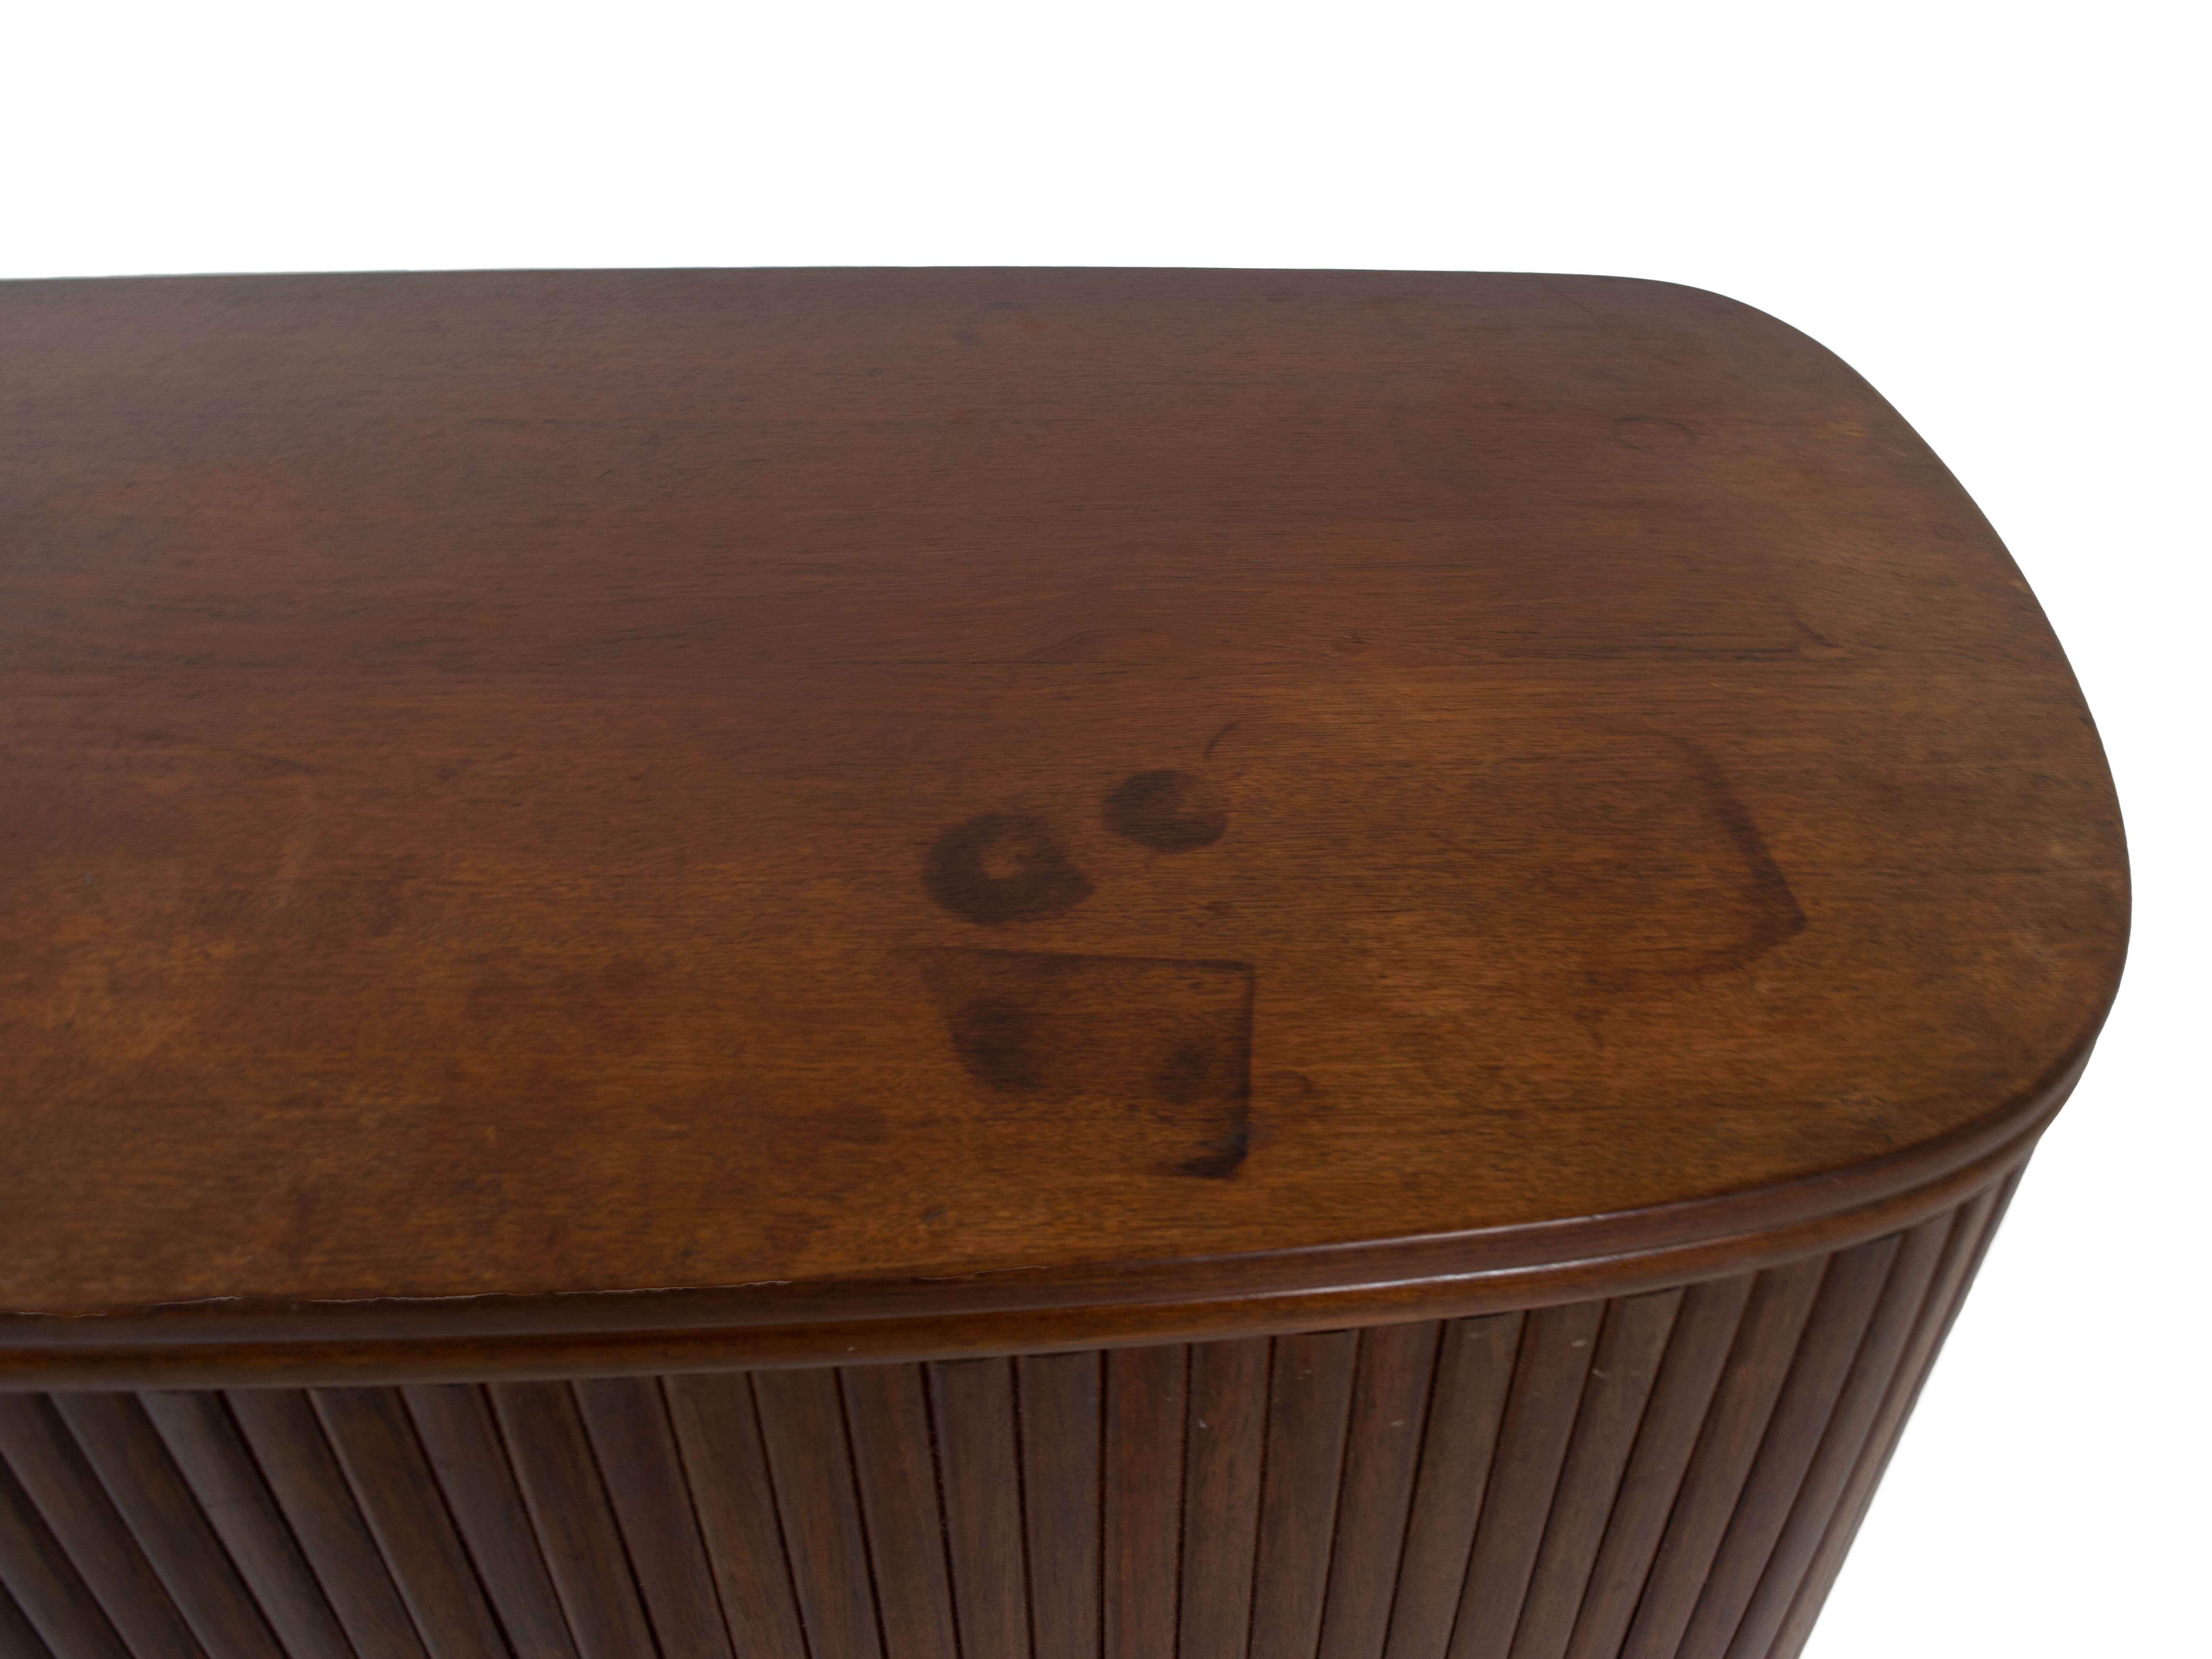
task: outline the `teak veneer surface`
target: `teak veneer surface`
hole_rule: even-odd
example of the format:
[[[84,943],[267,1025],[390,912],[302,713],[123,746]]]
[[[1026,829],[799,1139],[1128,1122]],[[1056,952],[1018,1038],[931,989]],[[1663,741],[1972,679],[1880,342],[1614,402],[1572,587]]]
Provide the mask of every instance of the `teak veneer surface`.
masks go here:
[[[21,1386],[113,1344],[276,1361],[293,1338],[428,1358],[452,1334],[483,1376],[499,1342],[635,1344],[617,1371],[681,1359],[653,1331],[773,1326],[754,1360],[1088,1346],[1114,1336],[1471,1311],[1491,1280],[1524,1304],[1628,1292],[1894,1231],[2015,1161],[2077,1073],[2118,979],[2126,921],[2124,850],[2100,747],[2051,630],[1989,526],[1924,444],[1848,367],[1784,324],[1715,295],[1638,280],[1388,273],[945,270],[243,277],[10,283],[0,290],[0,1336]]]

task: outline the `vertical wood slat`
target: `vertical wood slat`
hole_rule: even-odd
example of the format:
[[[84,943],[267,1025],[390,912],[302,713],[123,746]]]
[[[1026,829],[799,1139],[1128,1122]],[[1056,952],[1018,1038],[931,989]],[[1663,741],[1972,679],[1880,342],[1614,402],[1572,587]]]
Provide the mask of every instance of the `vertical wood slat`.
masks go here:
[[[1453,1659],[1506,1659],[1542,1536],[1542,1518],[1549,1512],[1577,1413],[1606,1304],[1587,1302],[1544,1309],[1530,1316],[1526,1324],[1449,1650]]]
[[[1024,1506],[1028,1529],[1033,1659],[1101,1659],[1101,1509],[1103,1356],[1095,1352],[1023,1357],[1016,1362],[1024,1437]]]
[[[1102,1493],[1103,1613],[1102,1640],[1104,1659],[1156,1659],[1173,1652],[1179,1618],[1179,1525],[1182,1510],[1188,1351],[1177,1346],[1112,1350],[1107,1354]]]
[[[1443,1328],[1437,1321],[1368,1328],[1360,1334],[1343,1481],[1323,1622],[1319,1659],[1380,1659],[1403,1551]]]
[[[366,1521],[425,1646],[435,1659],[505,1659],[507,1647],[396,1389],[366,1387],[313,1389],[310,1398]]]
[[[4,1586],[0,1586],[0,1659],[54,1659],[50,1650],[25,1616]]]
[[[1790,1659],[1802,1644],[2000,1218],[2011,1180],[1924,1224],[1827,1256],[1662,1292],[1447,1322],[1090,1352],[575,1382],[0,1396],[0,1659]]]
[[[574,1388],[663,1659],[732,1659],[731,1646],[658,1378],[647,1376],[579,1380]]]
[[[51,1401],[40,1395],[0,1395],[0,1453],[81,1579],[135,1659],[199,1659],[200,1647]]]
[[[1839,1399],[1899,1250],[1899,1239],[1894,1235],[1845,1250],[1832,1257],[1785,1382],[1676,1650],[1676,1659],[1723,1659],[1792,1509]]]
[[[1879,1483],[2019,1183],[2022,1171],[2017,1168],[2001,1185],[1979,1195],[1961,1211],[1929,1299],[1844,1495],[1770,1651],[1771,1659],[1796,1659],[1867,1512]]]
[[[240,1389],[226,1394],[233,1416],[358,1659],[426,1659],[424,1650],[305,1392],[293,1389]]]
[[[1740,1275],[1688,1287],[1589,1576],[1589,1586],[1567,1644],[1567,1659],[1616,1659],[1738,1334],[1754,1277]]]
[[[1443,1659],[1448,1649],[1526,1316],[1513,1313],[1452,1321],[1445,1326],[1385,1650],[1386,1659]]]
[[[0,1462],[0,1582],[55,1659],[131,1659],[130,1652],[5,1463]]]
[[[652,1639],[619,1532],[572,1390],[562,1382],[495,1383],[487,1390],[492,1410],[572,1638],[583,1659],[625,1659],[653,1653]]]
[[[1277,1338],[1272,1369],[1257,1557],[1253,1579],[1252,1652],[1275,1659],[1312,1659],[1317,1651],[1348,1427],[1358,1333],[1348,1330]]]
[[[212,1659],[284,1659],[276,1639],[140,1403],[131,1395],[105,1392],[56,1395],[54,1404],[120,1516],[201,1646]]]
[[[934,1363],[926,1368],[943,1469],[946,1534],[962,1659],[1030,1659],[1029,1605],[1012,1361],[1009,1359],[988,1358]]]
[[[839,1373],[887,1659],[958,1659],[945,1522],[939,1494],[935,1432],[922,1368],[913,1364],[850,1367]]]
[[[1863,1449],[1882,1399],[1896,1376],[1909,1338],[1928,1297],[1957,1217],[1947,1214],[1924,1223],[1905,1234],[1860,1352],[1794,1506],[1728,1650],[1729,1659],[1761,1659],[1770,1650]]]
[[[752,1380],[763,1438],[797,1595],[813,1659],[878,1659],[882,1651],[871,1568],[836,1374],[826,1370],[777,1370],[756,1373]]]
[[[1754,1281],[1735,1345],[1715,1395],[1621,1652],[1621,1659],[1672,1659],[1794,1361],[1798,1341],[1830,1266],[1829,1258],[1816,1258],[1762,1272]]]
[[[1510,1651],[1512,1659],[1562,1659],[1583,1600],[1599,1547],[1686,1293],[1678,1290],[1618,1300],[1607,1305],[1577,1416]]]
[[[453,1517],[510,1643],[521,1659],[576,1659],[575,1650],[483,1388],[468,1383],[407,1386],[401,1394]]]
[[[1245,1587],[1252,1584],[1257,1560],[1262,1465],[1273,1344],[1261,1338],[1194,1344],[1190,1346],[1180,1571],[1182,1583],[1191,1592],[1180,1599],[1178,1659],[1246,1659],[1254,1597]]]
[[[218,1538],[291,1659],[325,1655],[347,1659],[352,1649],[272,1491],[269,1488],[222,1395],[155,1390],[139,1395],[140,1403]]]
[[[665,1382],[672,1422],[735,1647],[741,1659],[809,1659],[789,1562],[762,1439],[750,1378],[739,1375],[671,1376]]]

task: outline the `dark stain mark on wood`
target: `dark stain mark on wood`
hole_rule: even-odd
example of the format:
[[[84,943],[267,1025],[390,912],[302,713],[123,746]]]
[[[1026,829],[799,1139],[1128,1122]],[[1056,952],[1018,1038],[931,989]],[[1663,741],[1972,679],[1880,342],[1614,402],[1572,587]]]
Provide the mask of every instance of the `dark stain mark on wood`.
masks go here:
[[[1140,772],[1127,778],[1108,796],[1103,809],[1104,823],[1115,834],[1158,852],[1178,853],[1200,849],[1220,841],[1228,826],[1228,811],[1206,781],[1189,773],[1170,769]]]
[[[909,951],[941,1013],[953,1052],[969,1077],[995,1097],[1067,1109],[1093,1108],[1097,1141],[1162,1171],[1217,1179],[1234,1174],[1251,1146],[1250,1079],[1254,971],[1249,963],[946,948]]]
[[[1029,1009],[1018,1000],[987,995],[947,1007],[945,1018],[953,1047],[969,1074],[997,1093],[1035,1093],[1043,1086],[1043,1073],[1034,1051],[1034,1020]]]
[[[1213,1058],[1204,1047],[1194,1043],[1184,1043],[1170,1054],[1154,1078],[1154,1087],[1160,1098],[1179,1106],[1202,1097]]]
[[[1208,1151],[1176,1166],[1178,1173],[1200,1178],[1221,1179],[1232,1176],[1248,1155],[1252,1139],[1252,1127],[1248,1119],[1233,1126],[1230,1132],[1211,1146]]]
[[[1705,749],[1686,738],[1671,736],[1668,740],[1683,755],[1703,789],[1711,811],[1743,860],[1747,873],[1746,890],[1753,903],[1753,916],[1749,935],[1739,944],[1714,952],[1706,970],[1740,967],[1803,931],[1808,922],[1782,870],[1772,857],[1753,817],[1731,788],[1720,766]]]
[[[1696,743],[1667,732],[1630,729],[1565,734],[1551,748],[1502,755],[1476,769],[1476,808],[1444,831],[1422,832],[1439,849],[1438,869],[1463,866],[1465,910],[1503,955],[1515,955],[1533,975],[1566,970],[1580,986],[1559,991],[1567,1006],[1741,969],[1806,930],[1808,922],[1754,817],[1714,757]],[[1601,1033],[1585,1019],[1593,1048],[1602,1048]],[[1527,833],[1535,823],[1549,827],[1540,839]]]
[[[992,926],[1054,915],[1074,907],[1091,895],[1091,886],[1039,819],[1020,815],[987,812],[941,833],[930,849],[925,866],[925,884],[932,898],[949,911],[979,925]]]

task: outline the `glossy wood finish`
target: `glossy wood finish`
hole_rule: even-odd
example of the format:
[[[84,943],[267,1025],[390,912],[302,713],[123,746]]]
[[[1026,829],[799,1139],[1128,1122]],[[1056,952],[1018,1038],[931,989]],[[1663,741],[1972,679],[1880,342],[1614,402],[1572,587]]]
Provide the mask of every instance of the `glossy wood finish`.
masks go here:
[[[560,1384],[171,1395],[17,1395],[5,1402],[0,1568],[15,1653],[323,1659],[323,1594],[295,1572],[272,1576],[223,1519],[251,1473],[206,1451],[240,1437],[208,1425],[235,1417],[293,1473],[292,1524],[331,1605],[405,1609],[406,1631],[434,1655],[765,1655],[775,1659],[912,1659],[1178,1654],[1188,1659],[1785,1659],[1801,1643],[2000,1213],[2002,1188],[1910,1229],[1833,1254],[1671,1291],[1450,1322],[1088,1353]],[[356,1652],[400,1651],[356,1616]],[[329,1547],[331,1536],[374,1540],[366,1557]],[[335,1469],[337,1483],[307,1488],[300,1472]]]
[[[1616,279],[1345,273],[945,270],[213,278],[0,286],[0,1659],[1789,1659],[1803,1644],[2027,1154],[2087,1063],[2124,945],[2125,854],[2098,741],[2050,629],[1986,524],[1910,428],[1842,363],[1777,321],[1707,293]]]
[[[520,1381],[1266,1336],[1626,1296],[1863,1243],[1946,1209],[2018,1159],[2072,1083],[2114,986],[2124,931],[2124,860],[2104,762],[2054,638],[1988,526],[1908,427],[1839,362],[1780,323],[1711,294],[1613,279],[1431,274],[976,270],[488,274],[33,283],[0,286],[0,495],[12,526],[0,611],[0,1381],[15,1389]]]

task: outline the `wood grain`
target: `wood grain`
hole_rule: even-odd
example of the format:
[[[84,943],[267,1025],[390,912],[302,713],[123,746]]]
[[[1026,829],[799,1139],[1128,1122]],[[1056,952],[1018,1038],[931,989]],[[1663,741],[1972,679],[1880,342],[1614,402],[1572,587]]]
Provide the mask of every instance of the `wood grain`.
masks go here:
[[[351,1650],[290,1524],[258,1468],[222,1395],[158,1391],[138,1396],[204,1515],[289,1655],[343,1655]]]
[[[1770,1650],[1772,1659],[1796,1659],[1866,1513],[1905,1424],[2021,1178],[2016,1170],[2003,1182],[1959,1212],[1929,1297],[1908,1342],[1905,1357],[1887,1393],[1860,1459]]]
[[[1511,1644],[1543,1534],[1529,1518],[1551,1514],[1562,1464],[1565,1459],[1607,1309],[1604,1304],[1580,1304],[1537,1311],[1524,1324],[1521,1351],[1484,1498],[1484,1503],[1450,1645],[1450,1659],[1504,1659]]]
[[[50,1401],[34,1396],[0,1396],[0,1452],[29,1502],[41,1515],[80,1579],[137,1659],[200,1659],[200,1649],[167,1593]]]
[[[883,1648],[864,1526],[836,1375],[828,1370],[763,1372],[751,1378],[763,1441],[774,1486],[792,1576],[813,1659],[879,1659]]]
[[[1568,1659],[1617,1659],[1691,1461],[1729,1359],[1753,1288],[1753,1276],[1744,1275],[1688,1287],[1626,1470],[1607,1518],[1589,1584],[1567,1644]]]
[[[99,1479],[104,1492],[209,1659],[281,1659],[282,1650],[138,1400],[123,1394],[80,1394],[55,1396],[53,1404]]]
[[[945,1535],[952,1575],[961,1654],[967,1659],[1030,1659],[1026,1531],[1022,1511],[1019,1430],[1011,1360],[987,1359],[933,1364],[927,1369],[939,1456],[962,1476],[945,1486]]]
[[[1923,1307],[1955,1218],[1947,1215],[1905,1233],[1843,1392],[1726,1652],[1734,1659],[1755,1659],[1769,1650],[1861,1453],[1885,1391],[1892,1381],[1916,1317]]]
[[[4,1463],[0,1462],[0,1580],[39,1638],[58,1659],[134,1659],[42,1517],[37,1506]]]
[[[1909,428],[1844,364],[1781,323],[1713,295],[1623,279],[1401,273],[932,270],[503,273],[16,283],[0,286],[0,485],[15,550],[0,597],[0,953],[8,969],[0,1181],[0,1383],[8,1388],[414,1384],[963,1357],[1306,1332],[1606,1299],[1850,1247],[1942,1212],[2019,1157],[2071,1085],[2115,986],[2125,934],[2125,860],[2106,764],[2053,635],[1982,517]]]
[[[1264,1453],[1268,1436],[1269,1380],[1274,1346],[1264,1339],[1191,1345],[1189,1354],[1181,1540],[1181,1580],[1187,1585],[1232,1584],[1253,1580],[1257,1558]],[[1176,1652],[1180,1659],[1243,1659],[1252,1646],[1253,1601],[1250,1596],[1222,1594],[1186,1595],[1181,1604]]]
[[[1946,1215],[1864,1244],[1668,1291],[1450,1322],[1027,1357],[476,1387],[10,1396],[0,1409],[0,1578],[36,1650],[131,1659],[166,1641],[216,1659],[337,1659],[412,1637],[429,1653],[520,1659],[704,1651],[760,1659],[1095,1659],[1171,1650],[1188,1659],[1784,1659],[1801,1644],[2002,1212],[2009,1176]],[[331,1604],[365,1639],[339,1636]]]
[[[1803,1496],[1806,1476],[1835,1409],[1899,1247],[1895,1237],[1842,1252],[1832,1260],[1784,1382],[1687,1626],[1676,1646],[1677,1654],[1724,1654],[1740,1625],[1761,1574],[1771,1560],[1780,1533]]]
[[[1518,1314],[1452,1322],[1442,1333],[1434,1389],[1408,1522],[1395,1601],[1388,1626],[1385,1659],[1445,1659],[1526,1321]]]
[[[402,1394],[447,1504],[510,1643],[519,1655],[557,1659],[577,1659],[575,1650],[484,1391],[472,1385],[409,1387]]]
[[[1101,1559],[1103,1357],[1096,1352],[1024,1357],[1017,1361],[1024,1440],[1023,1459],[1034,1646],[1036,1659],[1098,1659],[1101,1652]]]
[[[286,1389],[242,1389],[225,1395],[230,1411],[302,1554],[312,1568],[357,1659],[427,1659],[424,1645],[391,1577],[373,1534],[338,1464],[307,1392]]]
[[[1686,1468],[1640,1601],[1620,1651],[1621,1659],[1653,1659],[1674,1654],[1761,1442],[1830,1262],[1814,1260],[1758,1275],[1750,1289],[1735,1341]]]
[[[1664,1357],[1681,1310],[1685,1292],[1676,1291],[1626,1299],[1608,1306],[1537,1557],[1512,1638],[1510,1659],[1562,1659],[1591,1581],[1591,1575]]]
[[[3,1587],[0,1587],[0,1655],[8,1659],[51,1659],[51,1652],[35,1629],[24,1616],[13,1598]]]
[[[1320,1650],[1321,1659],[1370,1659],[1382,1650],[1403,1549],[1411,1502],[1437,1370],[1441,1330],[1434,1322],[1425,1322],[1370,1328],[1362,1332],[1346,1441],[1344,1475]]]
[[[574,1386],[579,1405],[623,1537],[662,1659],[733,1659],[659,1382],[652,1378],[580,1379]]]
[[[583,1659],[620,1659],[652,1650],[652,1636],[615,1512],[605,1492],[573,1390],[566,1383],[495,1384],[488,1391],[497,1423],[569,1631]]]
[[[501,1659],[506,1645],[397,1389],[353,1389],[313,1391],[314,1408],[414,1624],[433,1659]]]
[[[0,284],[0,1659],[1790,1659],[1803,1644],[2033,1144],[2079,1079],[2118,981],[2128,919],[2126,852],[2100,746],[2050,625],[1974,506],[1894,410],[1803,335],[1719,295],[1624,279],[1428,273],[951,270],[198,277]]]
[[[802,1630],[791,1560],[782,1534],[750,1382],[745,1376],[672,1376],[665,1382],[672,1418],[734,1644],[744,1659],[805,1659],[809,1652]]]
[[[939,1496],[939,1432],[932,1423],[929,1381],[921,1367],[861,1365],[841,1371],[840,1379],[887,1659],[957,1659],[962,1650],[955,1624],[948,1523]],[[995,1472],[1003,1474],[1004,1458],[994,1460]],[[992,1510],[1003,1510],[1002,1494]],[[1090,1501],[1096,1503],[1095,1474]]]
[[[1103,1571],[1102,1644],[1105,1659],[1150,1659],[1173,1648],[1180,1614],[1180,1544],[1190,1354],[1186,1346],[1118,1349],[1107,1353],[1101,1514]]]
[[[1308,1659],[1317,1650],[1345,1457],[1357,1346],[1355,1332],[1330,1332],[1276,1339],[1268,1391],[1266,1454],[1252,1596],[1251,1650]]]

